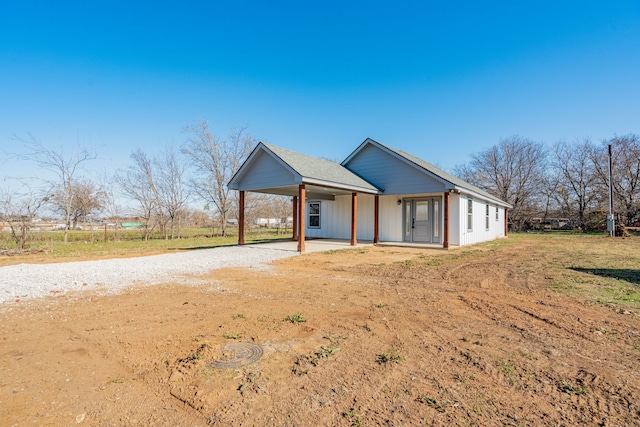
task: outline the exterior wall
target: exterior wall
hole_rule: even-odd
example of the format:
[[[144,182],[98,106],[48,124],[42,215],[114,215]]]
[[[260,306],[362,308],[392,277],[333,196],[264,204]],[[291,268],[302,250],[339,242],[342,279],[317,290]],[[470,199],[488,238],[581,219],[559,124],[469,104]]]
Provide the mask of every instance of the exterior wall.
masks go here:
[[[399,159],[375,146],[370,145],[365,148],[345,166],[352,171],[377,187],[383,189],[385,195],[398,195],[416,193],[441,193],[445,191],[445,184],[429,176],[423,171]]]
[[[334,201],[320,200],[321,228],[308,228],[308,220],[304,220],[307,225],[305,233],[308,238],[324,238],[351,239],[351,195],[341,195],[335,197]],[[396,205],[397,197],[383,196],[380,200],[380,214],[379,231],[381,240],[393,241],[395,234],[401,239],[402,215],[401,206]],[[374,195],[358,194],[357,205],[357,222],[356,239],[370,241],[374,239]],[[308,216],[308,207],[306,211]]]
[[[495,210],[497,206],[493,203],[489,202],[489,229],[486,228],[486,201],[472,198],[473,202],[473,228],[470,232],[467,227],[467,203],[470,196],[462,194],[458,197],[459,201],[458,205],[459,211],[457,216],[460,228],[459,237],[460,241],[459,245],[465,245],[488,241],[504,237],[504,208],[498,207],[498,220],[496,220]]]
[[[498,207],[498,221],[495,214],[496,205],[489,202],[489,230],[486,229],[486,201],[472,198],[473,202],[473,230],[469,231],[467,227],[467,195],[451,193],[449,200],[449,215],[450,219],[449,242],[450,246],[460,246],[493,240],[504,236],[504,208]],[[308,228],[308,219],[305,219],[306,229],[305,233],[308,238],[331,238],[348,240],[351,236],[351,195],[339,195],[333,201],[321,200],[308,200],[308,202],[320,202],[320,228]],[[403,242],[403,204],[398,205],[396,201],[408,198],[441,197],[441,193],[422,193],[402,196],[380,196],[379,238],[383,242]],[[363,241],[373,241],[374,225],[374,195],[358,194],[357,231],[357,239]],[[442,205],[440,212],[441,236],[443,236],[444,216],[444,209]],[[309,212],[308,206],[304,211]]]
[[[450,206],[449,207],[449,242],[450,246],[459,246],[461,241],[461,224],[459,219],[461,214],[460,213],[460,204],[461,199],[460,195],[455,193],[451,193],[449,199]]]
[[[308,220],[304,220],[307,225],[305,233],[307,237],[316,238],[325,238],[350,239],[351,235],[351,195],[339,195],[332,201],[323,200],[319,201],[321,205],[320,212],[320,228],[308,228]],[[358,194],[357,201],[357,221],[356,238],[359,240],[373,240],[374,219],[374,195]],[[308,207],[306,210],[308,216]],[[308,200],[315,202],[315,200]]]
[[[379,213],[379,237],[382,242],[401,242],[403,237],[402,231],[403,223],[403,217],[402,204],[398,205],[397,200],[402,198],[397,196],[380,196]]]
[[[272,186],[287,184],[295,184],[295,179],[294,174],[269,155],[263,152],[259,152],[251,166],[244,174],[240,182],[241,186],[238,190],[249,190],[265,188]]]

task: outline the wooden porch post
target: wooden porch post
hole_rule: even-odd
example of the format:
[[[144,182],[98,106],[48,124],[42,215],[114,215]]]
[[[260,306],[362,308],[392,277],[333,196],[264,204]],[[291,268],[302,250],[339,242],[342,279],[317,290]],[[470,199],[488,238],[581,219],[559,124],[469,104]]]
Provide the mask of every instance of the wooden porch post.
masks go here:
[[[504,236],[507,237],[508,235],[508,210],[509,209],[505,208],[504,221]]]
[[[299,184],[299,225],[298,248],[298,252],[304,252],[305,250],[305,203],[306,190],[304,184]]]
[[[377,193],[374,197],[374,234],[373,243],[378,245],[379,241],[379,196]]]
[[[356,246],[357,244],[356,232],[357,226],[357,193],[353,191],[352,196],[352,200],[351,223],[351,237],[350,246]]]
[[[444,226],[443,235],[443,248],[448,249],[449,247],[449,217],[450,197],[450,193],[445,191],[444,196],[444,215],[443,228]]]
[[[292,240],[297,242],[298,238],[298,222],[299,224],[298,217],[298,197],[294,195],[293,200],[293,233]]]
[[[244,236],[244,226],[245,204],[245,192],[240,190],[239,195],[239,214],[238,225],[239,229],[238,240],[238,245],[245,245]]]

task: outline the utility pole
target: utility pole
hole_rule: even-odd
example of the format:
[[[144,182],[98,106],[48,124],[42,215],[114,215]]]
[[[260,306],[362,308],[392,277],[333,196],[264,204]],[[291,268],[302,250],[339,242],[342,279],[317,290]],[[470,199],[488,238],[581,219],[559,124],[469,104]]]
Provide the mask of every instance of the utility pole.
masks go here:
[[[613,205],[613,198],[612,163],[612,145],[610,144],[608,145],[609,167],[609,214],[607,220],[607,228],[610,233],[610,237],[615,237],[615,223]]]

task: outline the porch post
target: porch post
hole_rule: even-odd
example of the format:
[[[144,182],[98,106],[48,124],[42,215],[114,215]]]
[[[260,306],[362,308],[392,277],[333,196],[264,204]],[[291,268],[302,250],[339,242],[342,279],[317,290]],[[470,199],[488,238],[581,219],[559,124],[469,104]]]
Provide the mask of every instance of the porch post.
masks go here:
[[[293,233],[292,240],[297,242],[298,238],[298,222],[299,224],[298,217],[298,197],[294,195],[293,200]]]
[[[244,226],[245,204],[245,191],[240,190],[239,193],[239,214],[238,225],[239,229],[238,240],[238,245],[245,245],[244,236]]]
[[[373,243],[378,245],[379,241],[379,196],[377,193],[374,197],[374,234]]]
[[[449,217],[450,197],[450,193],[445,191],[444,196],[444,213],[443,229],[444,227],[443,234],[443,248],[448,249],[449,247]]]
[[[357,193],[353,191],[352,196],[352,200],[351,223],[351,237],[350,246],[356,246],[357,244],[356,232],[357,226]]]
[[[304,252],[305,250],[305,203],[306,190],[304,184],[299,184],[299,225],[298,248],[298,252]]]
[[[504,236],[507,237],[508,235],[508,210],[509,209],[505,208],[504,219]]]

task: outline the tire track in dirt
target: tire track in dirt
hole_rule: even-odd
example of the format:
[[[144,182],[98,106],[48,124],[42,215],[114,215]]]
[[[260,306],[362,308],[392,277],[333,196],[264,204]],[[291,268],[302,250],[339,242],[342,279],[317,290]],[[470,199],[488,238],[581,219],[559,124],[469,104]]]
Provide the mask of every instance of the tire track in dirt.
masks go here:
[[[559,407],[571,405],[572,411],[580,413],[583,420],[594,419],[598,413],[606,413],[608,418],[623,420],[631,413],[638,416],[640,413],[633,397],[638,388],[628,385],[616,370],[606,366],[592,366],[598,370],[606,369],[608,378],[615,378],[622,383],[615,385],[608,381],[603,381],[603,377],[592,372],[590,368],[578,368],[571,366],[563,366],[563,352],[574,353],[574,349],[581,349],[588,354],[587,348],[591,348],[597,341],[593,336],[585,333],[572,319],[564,324],[550,318],[563,319],[567,307],[557,307],[553,315],[537,314],[528,309],[512,304],[494,304],[477,297],[471,299],[459,296],[459,300],[498,326],[506,326],[520,333],[530,341],[534,339],[540,344],[541,356],[545,355],[551,368],[546,371],[540,370],[540,363],[526,363],[519,361],[515,367],[526,372],[533,372],[539,379],[526,385],[533,393],[551,396],[551,402]],[[473,366],[488,374],[500,384],[504,384],[504,377],[495,367],[482,361],[482,357],[475,355],[467,350],[454,346],[455,350]],[[583,359],[591,359],[590,365],[599,364],[599,359],[589,358],[582,354]],[[586,341],[586,345],[580,344],[580,340]],[[618,396],[612,402],[611,396]],[[595,412],[590,408],[600,408]],[[567,422],[576,422],[572,418]],[[604,418],[603,423],[607,424]]]

